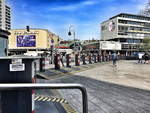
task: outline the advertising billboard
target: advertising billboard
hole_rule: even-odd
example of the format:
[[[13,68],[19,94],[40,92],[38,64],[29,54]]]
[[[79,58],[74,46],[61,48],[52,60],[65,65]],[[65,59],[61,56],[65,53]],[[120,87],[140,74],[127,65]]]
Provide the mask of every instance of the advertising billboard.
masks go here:
[[[36,36],[34,35],[18,35],[17,38],[17,47],[35,47],[36,45]]]
[[[117,42],[109,41],[101,41],[100,44],[100,49],[103,50],[121,50],[121,43]]]

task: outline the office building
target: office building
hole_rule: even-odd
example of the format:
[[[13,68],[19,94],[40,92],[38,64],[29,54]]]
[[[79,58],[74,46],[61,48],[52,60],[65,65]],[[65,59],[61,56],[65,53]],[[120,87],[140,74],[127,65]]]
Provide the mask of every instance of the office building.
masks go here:
[[[122,51],[129,51],[131,55],[131,52],[138,51],[142,42],[142,40],[146,37],[150,37],[150,17],[138,15],[122,13],[120,14],[119,14],[110,18],[110,19],[105,21],[101,23],[101,40],[108,41],[116,41],[121,43],[122,47]]]
[[[0,28],[4,30],[10,30],[11,28],[11,16],[10,11],[11,13],[10,8],[9,6],[5,4],[5,0],[0,0]]]

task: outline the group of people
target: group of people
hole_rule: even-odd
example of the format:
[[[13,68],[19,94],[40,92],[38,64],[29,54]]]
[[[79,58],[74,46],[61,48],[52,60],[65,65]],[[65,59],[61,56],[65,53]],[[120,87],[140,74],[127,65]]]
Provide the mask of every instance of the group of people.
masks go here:
[[[143,63],[143,59],[144,61],[144,65],[146,62],[147,64],[150,59],[150,57],[148,53],[147,52],[143,53],[139,52],[138,55],[138,63]]]

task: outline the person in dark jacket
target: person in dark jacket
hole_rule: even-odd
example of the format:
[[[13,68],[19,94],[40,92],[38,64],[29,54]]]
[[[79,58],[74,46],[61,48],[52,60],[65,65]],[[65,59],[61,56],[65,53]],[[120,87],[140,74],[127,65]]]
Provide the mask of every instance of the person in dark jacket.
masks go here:
[[[145,60],[144,64],[145,62],[146,64],[149,59],[149,55],[146,51],[144,55],[143,54],[143,59]]]
[[[117,55],[115,51],[112,55],[113,65],[115,65],[116,67]]]

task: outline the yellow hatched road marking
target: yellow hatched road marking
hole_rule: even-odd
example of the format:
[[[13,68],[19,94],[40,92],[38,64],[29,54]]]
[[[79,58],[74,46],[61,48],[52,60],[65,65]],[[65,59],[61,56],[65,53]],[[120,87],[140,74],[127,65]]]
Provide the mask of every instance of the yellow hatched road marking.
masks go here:
[[[52,101],[53,98],[50,98],[46,101]]]
[[[41,100],[45,97],[41,97],[36,100],[38,101],[43,101]]]
[[[33,99],[36,100],[41,97],[37,96]]]
[[[50,97],[46,97],[41,101],[47,101],[49,98]]]
[[[63,98],[50,97],[41,95],[36,96],[38,95],[36,95],[34,99],[36,101],[50,101],[59,103],[63,103],[68,104],[67,100]]]
[[[55,102],[57,98],[53,98],[52,101]]]
[[[68,104],[63,104],[63,106],[65,109],[67,113],[77,113],[74,109],[73,107]]]

